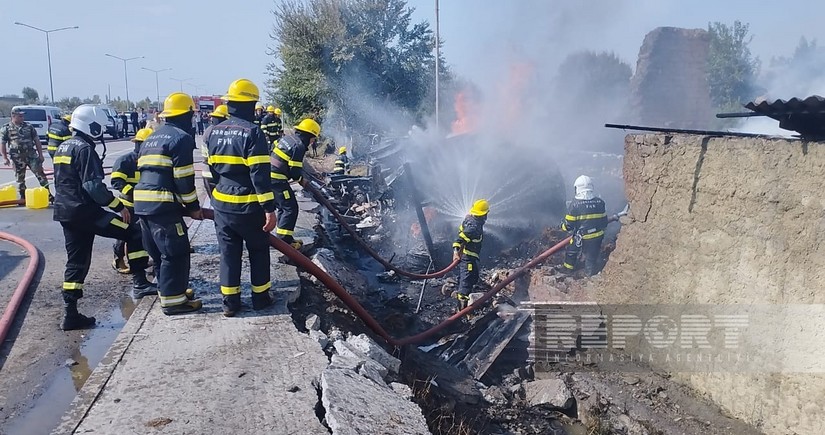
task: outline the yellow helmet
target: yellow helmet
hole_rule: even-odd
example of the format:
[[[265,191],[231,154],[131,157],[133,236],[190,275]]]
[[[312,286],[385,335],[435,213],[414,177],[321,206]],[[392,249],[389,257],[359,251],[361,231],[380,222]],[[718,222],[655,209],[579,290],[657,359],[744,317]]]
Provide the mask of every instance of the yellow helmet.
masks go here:
[[[302,120],[299,124],[295,126],[295,130],[301,131],[312,134],[317,138],[320,134],[321,129],[319,124],[315,120],[310,118],[307,118]]]
[[[470,210],[470,214],[474,216],[484,216],[488,214],[489,208],[489,204],[487,200],[483,199],[479,199],[473,203],[472,207]]]
[[[339,148],[338,153],[341,154],[345,154],[347,150],[345,146],[344,148],[343,146]]]
[[[274,106],[270,105],[266,108],[266,112],[271,113],[275,113],[276,110]]]
[[[223,100],[237,102],[254,102],[259,100],[259,89],[254,83],[247,79],[238,79],[231,83],[225,96],[223,96]]]
[[[281,116],[282,112],[280,108],[275,108],[274,112],[276,116]]]
[[[145,141],[148,137],[150,135],[153,133],[153,129],[149,128],[143,128],[138,130],[133,139],[130,140],[133,142],[141,142]]]
[[[264,108],[263,104],[259,102],[257,104],[256,102],[255,109],[258,110],[263,110]]]
[[[185,114],[185,113],[193,111],[195,106],[194,101],[189,95],[181,92],[176,92],[169,95],[164,102],[164,109],[160,114],[161,117],[173,117]]]
[[[223,118],[227,118],[229,117],[227,105],[222,104],[218,106],[217,106],[213,112],[211,114],[212,117]]]
[[[67,122],[71,122],[71,113],[66,113],[62,115],[61,118]]]

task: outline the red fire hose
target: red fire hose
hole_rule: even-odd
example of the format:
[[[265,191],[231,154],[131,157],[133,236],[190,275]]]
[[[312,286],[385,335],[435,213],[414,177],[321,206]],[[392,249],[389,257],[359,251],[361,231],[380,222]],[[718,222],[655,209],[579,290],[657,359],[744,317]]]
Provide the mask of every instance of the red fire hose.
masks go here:
[[[394,271],[400,275],[416,280],[438,278],[444,276],[458,264],[460,260],[455,260],[442,270],[428,274],[420,274],[404,271],[383,258],[365,242],[351,226],[346,222],[344,218],[318,189],[310,183],[306,183],[304,188],[312,193],[314,197],[332,213],[336,219],[343,227],[355,240],[360,245],[377,261],[386,268]]]
[[[14,291],[10,300],[0,319],[0,346],[2,345],[12,325],[16,313],[22,302],[39,266],[39,254],[36,248],[30,242],[18,237],[4,232],[0,232],[0,239],[14,243],[25,249],[30,257],[30,261],[22,278]]]
[[[542,262],[569,243],[570,237],[563,240],[534,258],[526,264],[514,270],[509,276],[489,290],[473,304],[456,313],[439,324],[427,330],[416,335],[399,339],[390,336],[383,328],[360,304],[355,298],[351,295],[336,281],[305,256],[288,244],[275,236],[269,235],[270,245],[285,255],[303,269],[317,278],[377,334],[393,346],[401,346],[418,343],[432,336],[480,306],[526,271]],[[204,218],[209,219],[214,219],[213,209],[202,209]]]

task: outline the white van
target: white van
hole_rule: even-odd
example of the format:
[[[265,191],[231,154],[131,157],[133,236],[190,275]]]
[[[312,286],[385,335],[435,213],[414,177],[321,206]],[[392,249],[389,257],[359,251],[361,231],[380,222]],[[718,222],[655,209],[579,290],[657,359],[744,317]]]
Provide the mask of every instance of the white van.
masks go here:
[[[44,144],[48,142],[47,132],[52,122],[59,121],[62,111],[57,107],[53,106],[31,105],[25,105],[23,106],[14,106],[12,110],[19,109],[24,112],[24,121],[32,125],[36,130],[40,140]]]

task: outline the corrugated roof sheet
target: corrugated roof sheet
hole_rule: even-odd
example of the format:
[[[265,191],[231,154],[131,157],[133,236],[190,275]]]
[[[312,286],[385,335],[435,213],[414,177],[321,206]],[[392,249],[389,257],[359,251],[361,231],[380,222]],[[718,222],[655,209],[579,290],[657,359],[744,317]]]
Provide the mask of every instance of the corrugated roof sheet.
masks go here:
[[[825,98],[815,95],[804,99],[794,98],[787,100],[778,99],[772,102],[764,101],[747,103],[745,108],[768,117],[778,120],[781,128],[798,132],[803,138],[820,139],[825,138]]]

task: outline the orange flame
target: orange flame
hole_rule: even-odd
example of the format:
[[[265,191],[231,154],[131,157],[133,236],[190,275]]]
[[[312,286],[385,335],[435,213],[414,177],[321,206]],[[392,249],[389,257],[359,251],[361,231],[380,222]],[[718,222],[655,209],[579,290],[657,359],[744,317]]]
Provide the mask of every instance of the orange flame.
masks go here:
[[[423,211],[427,224],[430,225],[435,217],[436,217],[438,213],[435,208],[429,207],[423,207]],[[421,229],[419,223],[415,221],[411,226],[410,230],[413,236],[417,238],[421,235]]]
[[[456,117],[451,126],[451,134],[456,135],[468,133],[474,131],[477,123],[474,117],[472,100],[471,102],[464,90],[455,95],[454,106]]]

